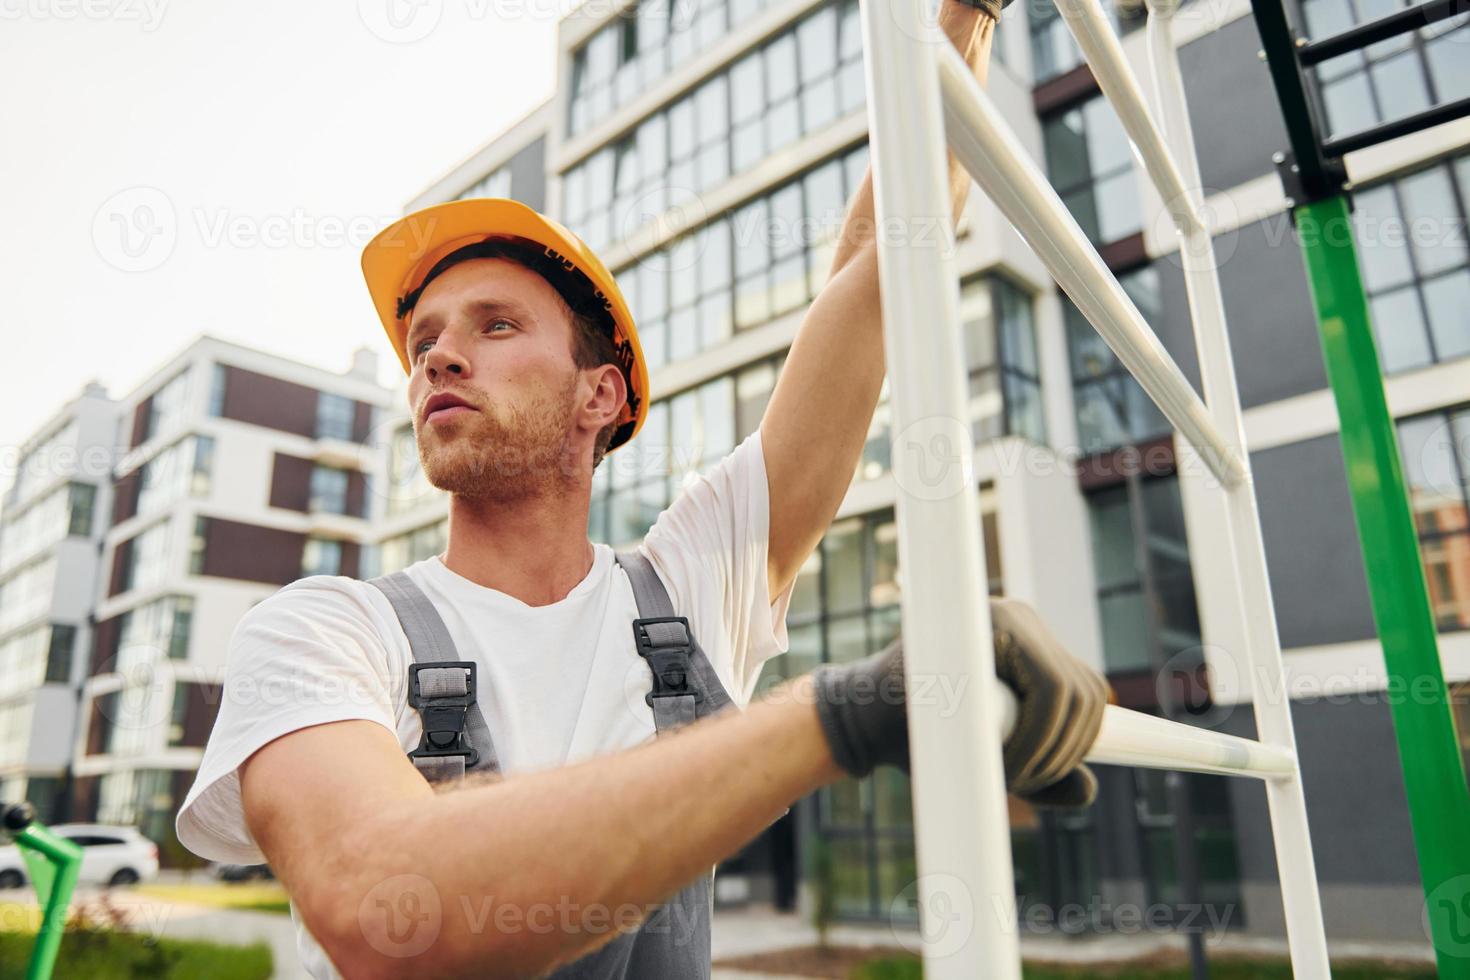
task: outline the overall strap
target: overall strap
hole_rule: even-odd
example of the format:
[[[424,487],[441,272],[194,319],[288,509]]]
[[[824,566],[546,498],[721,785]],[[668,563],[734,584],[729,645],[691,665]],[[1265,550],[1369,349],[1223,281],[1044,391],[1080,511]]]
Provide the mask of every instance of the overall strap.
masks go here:
[[[732,704],[731,700],[706,656],[695,639],[685,617],[676,616],[668,593],[649,559],[638,550],[616,553],[615,559],[628,576],[640,616],[633,623],[635,646],[640,656],[647,660],[653,675],[653,687],[645,699],[653,710],[656,732],[662,735]]]
[[[408,754],[418,770],[430,782],[463,780],[466,770],[498,771],[498,762],[488,727],[477,703],[477,665],[472,661],[458,661],[456,647],[443,621],[431,601],[403,570],[368,581],[387,597],[408,640],[414,660],[408,679],[408,701],[420,714],[423,732],[419,746]]]

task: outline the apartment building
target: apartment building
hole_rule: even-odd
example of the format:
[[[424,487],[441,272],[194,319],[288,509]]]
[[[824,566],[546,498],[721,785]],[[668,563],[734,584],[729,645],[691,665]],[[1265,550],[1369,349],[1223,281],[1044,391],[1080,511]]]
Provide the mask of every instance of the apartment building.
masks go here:
[[[70,819],[135,824],[160,845],[165,861],[185,858],[173,836],[173,816],[192,779],[218,708],[224,660],[230,634],[246,610],[292,580],[311,574],[367,575],[363,547],[377,502],[379,417],[391,393],[376,382],[376,354],[361,349],[346,373],[338,374],[205,336],[165,362],[140,386],[117,403],[111,441],[119,449],[107,478],[109,507],[97,520],[101,526],[98,584],[86,590],[94,620],[90,657],[75,695],[79,720],[68,742],[72,779],[67,810]]]
[[[855,0],[647,0],[617,6],[589,5],[561,22],[557,97],[409,204],[499,192],[544,207],[601,253],[629,298],[651,366],[654,403],[641,437],[598,469],[590,522],[595,540],[636,542],[690,473],[709,467],[755,428],[805,307],[825,279],[833,234],[867,161],[860,32]],[[1230,601],[1218,502],[1189,451],[989,203],[975,194],[960,225],[959,260],[972,427],[991,589],[1034,602],[1078,655],[1104,667],[1126,706],[1153,711],[1175,689],[1193,721],[1245,736],[1255,734],[1239,616]],[[1178,43],[1216,241],[1303,766],[1330,936],[1424,941],[1417,874],[1385,686],[1305,273],[1271,156],[1287,144],[1247,1],[1193,2],[1177,16]],[[1470,182],[1470,129],[1463,121],[1351,156],[1364,264],[1451,683],[1470,679],[1470,372],[1470,255],[1464,234]],[[1012,5],[998,29],[988,88],[992,98],[1192,382],[1200,385],[1176,244],[1157,195],[1140,173],[1119,123],[1050,3]],[[1018,895],[1031,923],[1067,905],[1084,909],[1076,929],[1110,929],[1118,907],[1180,901],[1172,795],[1163,774],[1102,767],[1100,804],[1074,815],[1011,807]],[[813,889],[812,858],[820,852],[839,915],[862,920],[912,916],[915,867],[908,781],[883,773],[817,793],[722,870],[720,901],[792,900],[794,879]],[[791,652],[769,665],[761,684],[881,648],[898,630],[902,576],[897,559],[888,413],[882,404],[840,516],[799,579],[789,613]],[[1344,133],[1470,91],[1470,29],[1465,16],[1320,66],[1316,77],[1332,132]],[[1276,935],[1284,930],[1263,790],[1253,783],[1185,776],[1204,901],[1231,926]],[[383,534],[384,566],[407,564],[442,548],[444,503],[418,475],[411,428],[400,418],[386,467],[401,499]],[[1302,33],[1320,36],[1372,15],[1354,0],[1288,0]],[[1130,62],[1149,85],[1135,6],[1113,13]]]
[[[100,569],[100,550],[110,498],[116,407],[99,384],[90,383],[46,422],[6,461],[11,480],[0,516],[0,800],[30,799],[43,821],[58,817],[77,713],[75,689],[84,674],[92,636],[90,615]]]

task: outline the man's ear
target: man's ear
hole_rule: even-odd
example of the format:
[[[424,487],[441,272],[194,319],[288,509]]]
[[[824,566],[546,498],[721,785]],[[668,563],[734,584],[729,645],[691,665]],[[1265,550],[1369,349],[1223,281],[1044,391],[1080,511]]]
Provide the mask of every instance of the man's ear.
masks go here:
[[[582,407],[593,414],[589,421],[589,428],[598,431],[618,418],[627,399],[627,383],[622,371],[615,365],[608,363],[587,372],[591,387],[590,394]]]

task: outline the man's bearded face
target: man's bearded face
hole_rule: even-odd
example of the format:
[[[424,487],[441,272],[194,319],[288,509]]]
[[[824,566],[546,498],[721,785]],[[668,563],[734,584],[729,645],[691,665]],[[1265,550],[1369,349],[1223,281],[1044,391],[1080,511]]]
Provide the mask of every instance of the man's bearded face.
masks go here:
[[[574,457],[579,373],[572,356],[572,318],[559,294],[536,273],[504,259],[477,259],[452,267],[430,283],[416,306],[408,339],[412,373],[408,392],[424,476],[436,487],[472,500],[507,502],[554,491],[568,484],[577,470]]]

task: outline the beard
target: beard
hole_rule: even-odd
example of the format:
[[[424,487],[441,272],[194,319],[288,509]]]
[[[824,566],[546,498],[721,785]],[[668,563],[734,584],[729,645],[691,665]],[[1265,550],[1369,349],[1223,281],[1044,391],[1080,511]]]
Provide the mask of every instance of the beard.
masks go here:
[[[476,404],[477,412],[431,428],[415,418],[417,442],[423,474],[431,485],[461,498],[484,503],[502,504],[563,490],[574,481],[576,468],[571,443],[576,375],[570,374],[565,385],[552,392],[538,392],[525,404],[503,407],[485,403]]]

